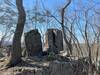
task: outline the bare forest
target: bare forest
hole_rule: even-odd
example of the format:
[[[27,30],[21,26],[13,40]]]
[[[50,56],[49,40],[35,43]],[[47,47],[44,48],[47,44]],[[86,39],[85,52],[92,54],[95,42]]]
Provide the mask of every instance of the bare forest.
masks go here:
[[[0,75],[100,75],[100,20],[100,0],[0,0]]]

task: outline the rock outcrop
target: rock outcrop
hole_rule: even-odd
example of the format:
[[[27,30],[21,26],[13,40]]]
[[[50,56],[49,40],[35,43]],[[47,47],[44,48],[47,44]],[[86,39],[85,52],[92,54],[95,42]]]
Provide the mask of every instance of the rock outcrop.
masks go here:
[[[57,29],[48,29],[46,33],[45,40],[45,47],[48,52],[60,53],[58,52],[62,50],[63,50],[63,40],[62,31]]]
[[[33,29],[35,30],[32,30],[26,33],[25,36],[25,43],[28,55],[29,56],[35,56],[39,55],[42,51],[42,47],[41,36],[37,29]]]
[[[75,60],[67,62],[63,62],[56,60],[54,61],[48,62],[50,63],[46,66],[41,65],[43,66],[41,66],[37,65],[39,66],[29,67],[20,67],[16,68],[16,67],[9,69],[6,71],[0,71],[0,75],[88,75],[88,70],[84,70],[86,69],[83,67],[87,65],[77,60]]]
[[[50,63],[49,67],[50,75],[88,75],[88,70],[85,70],[87,69],[85,68],[89,66],[86,66],[87,65],[83,63],[78,61],[79,60],[75,60],[75,61],[66,62],[62,62],[56,61]],[[85,65],[86,67],[84,67]]]

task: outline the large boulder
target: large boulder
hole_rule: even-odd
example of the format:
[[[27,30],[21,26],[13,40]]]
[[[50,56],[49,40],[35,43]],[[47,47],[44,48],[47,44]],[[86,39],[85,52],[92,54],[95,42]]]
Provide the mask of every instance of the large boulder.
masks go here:
[[[85,69],[85,67],[86,65],[83,63],[77,60],[75,60],[68,62],[61,62],[56,60],[56,61],[51,62],[49,66],[49,69],[50,75],[88,75],[88,70]],[[89,66],[87,66],[87,67],[88,67]]]
[[[73,75],[74,72],[73,71],[70,63],[69,62],[65,63],[64,62],[54,61],[56,62],[51,62],[49,67],[50,75]]]
[[[62,31],[57,29],[48,29],[45,36],[45,44],[44,48],[49,52],[51,52],[58,53],[58,52],[63,50],[63,40]]]
[[[27,51],[28,56],[35,56],[40,55],[40,54],[42,51],[42,47],[41,36],[37,29],[33,29],[35,30],[32,30],[26,33],[25,36],[25,43]]]

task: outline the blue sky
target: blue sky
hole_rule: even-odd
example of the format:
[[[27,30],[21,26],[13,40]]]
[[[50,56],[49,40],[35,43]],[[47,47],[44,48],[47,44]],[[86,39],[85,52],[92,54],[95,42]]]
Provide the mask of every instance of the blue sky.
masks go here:
[[[52,9],[52,8],[56,8],[58,6],[63,6],[65,3],[66,2],[68,1],[66,0],[23,0],[25,8],[26,7],[32,8],[32,6],[34,6],[36,2],[37,1],[39,2],[39,6],[42,4],[41,1],[44,3],[46,7]],[[100,0],[76,0],[72,0],[72,4],[70,5],[75,6],[77,4],[78,6],[79,2],[83,2],[81,3],[87,7],[89,4],[90,3],[91,5],[91,1],[94,1],[92,3],[96,4],[100,3]],[[81,6],[80,5],[80,7],[81,7]]]

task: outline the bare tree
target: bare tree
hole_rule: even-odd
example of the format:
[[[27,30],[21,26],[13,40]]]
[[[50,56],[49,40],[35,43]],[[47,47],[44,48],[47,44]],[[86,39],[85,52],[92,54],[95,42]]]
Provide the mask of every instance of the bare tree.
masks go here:
[[[21,39],[23,31],[26,18],[25,9],[24,11],[23,4],[23,0],[16,0],[17,10],[18,8],[18,14],[19,14],[17,26],[15,32],[13,39],[13,49],[11,53],[9,61],[7,65],[8,67],[11,66],[9,67],[14,66],[22,61],[21,58],[22,55],[20,54],[22,53],[21,46]]]
[[[15,19],[17,18],[13,18],[16,16],[16,12],[10,7],[12,6],[9,6],[9,5],[4,2],[6,1],[3,1],[4,3],[1,3],[0,8],[0,13],[3,15],[0,15],[0,26],[2,29],[0,31],[1,31],[0,35],[1,33],[0,40],[0,46],[2,46],[2,45],[6,39],[11,37],[13,29],[14,29],[14,25],[16,24],[15,20],[16,21]],[[5,4],[5,8],[3,5]],[[11,16],[12,16],[12,17],[11,18]]]

